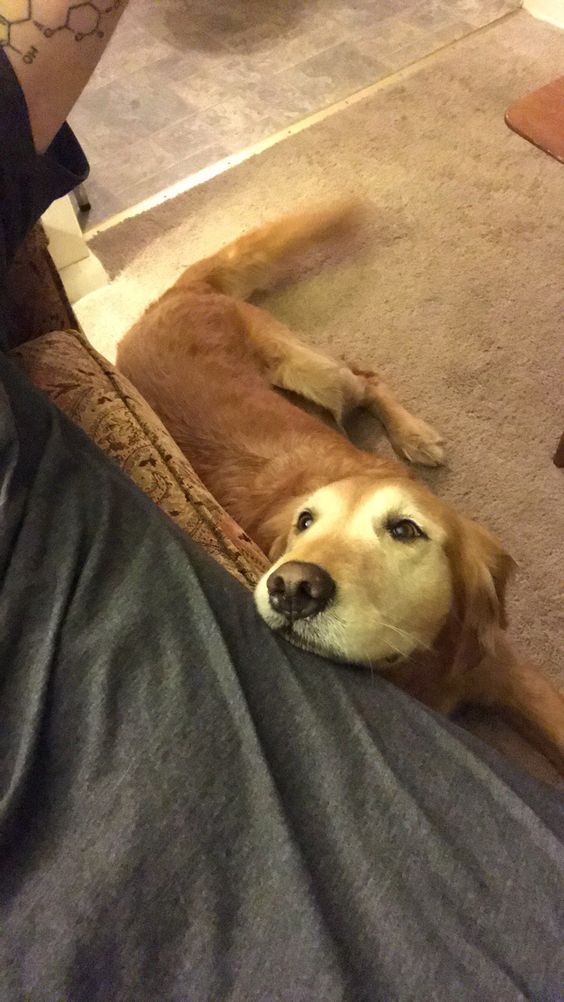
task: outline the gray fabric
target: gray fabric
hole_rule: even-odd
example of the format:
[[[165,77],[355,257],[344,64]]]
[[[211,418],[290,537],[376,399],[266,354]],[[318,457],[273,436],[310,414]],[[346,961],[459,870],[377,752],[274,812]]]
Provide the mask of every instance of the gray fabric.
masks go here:
[[[303,654],[281,642],[258,621],[249,595],[193,545],[75,428],[22,379],[7,361],[0,359],[0,497],[3,528],[0,539],[0,999],[78,1002],[275,1002],[351,1000],[556,1000],[562,978],[562,807],[554,792],[519,774],[457,728],[435,717],[380,679]]]

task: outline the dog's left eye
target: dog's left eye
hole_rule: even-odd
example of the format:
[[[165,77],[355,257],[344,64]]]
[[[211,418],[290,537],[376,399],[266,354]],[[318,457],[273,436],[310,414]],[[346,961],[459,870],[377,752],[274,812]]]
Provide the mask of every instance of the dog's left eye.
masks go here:
[[[404,543],[409,542],[421,537],[425,537],[425,533],[421,529],[413,520],[405,518],[393,518],[388,521],[386,528],[391,537],[396,540]]]
[[[302,532],[306,530],[310,527],[314,520],[312,513],[308,510],[304,510],[299,514],[296,525],[299,532]]]

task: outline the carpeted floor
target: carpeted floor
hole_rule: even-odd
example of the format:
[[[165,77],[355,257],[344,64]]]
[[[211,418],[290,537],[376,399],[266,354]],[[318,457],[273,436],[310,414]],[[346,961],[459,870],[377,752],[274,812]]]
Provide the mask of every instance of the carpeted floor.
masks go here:
[[[439,493],[499,533],[521,566],[509,600],[512,637],[556,679],[564,680],[564,473],[553,466],[551,457],[564,424],[562,331],[564,257],[562,237],[563,167],[509,131],[502,120],[506,108],[515,98],[559,75],[564,58],[564,34],[520,12],[438,54],[370,96],[205,185],[96,237],[91,245],[115,278],[113,285],[81,302],[78,315],[93,343],[111,358],[116,340],[150,299],[166,287],[188,263],[261,221],[317,200],[354,192],[366,196],[374,207],[348,256],[305,264],[295,281],[267,297],[269,308],[312,343],[381,369],[409,405],[440,428],[450,441],[448,468],[424,476]],[[362,426],[357,433],[387,450],[377,428]],[[510,739],[496,727],[493,740],[502,746]],[[487,734],[491,725],[482,719],[472,725]]]

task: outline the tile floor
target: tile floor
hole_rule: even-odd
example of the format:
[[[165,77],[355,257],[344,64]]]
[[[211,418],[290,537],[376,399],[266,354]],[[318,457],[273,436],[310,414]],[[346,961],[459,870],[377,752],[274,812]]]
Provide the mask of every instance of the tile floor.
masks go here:
[[[93,206],[88,227],[125,209],[200,170],[369,85],[521,6],[518,0],[277,0],[133,0],[97,71],[70,120],[91,159],[92,171],[88,190]]]

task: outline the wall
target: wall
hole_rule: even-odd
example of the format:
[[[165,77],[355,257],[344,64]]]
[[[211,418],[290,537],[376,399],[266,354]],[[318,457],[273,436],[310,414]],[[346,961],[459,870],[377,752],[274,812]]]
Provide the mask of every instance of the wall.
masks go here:
[[[564,29],[564,0],[524,0],[523,6],[529,13],[538,18],[549,22],[559,27]]]

